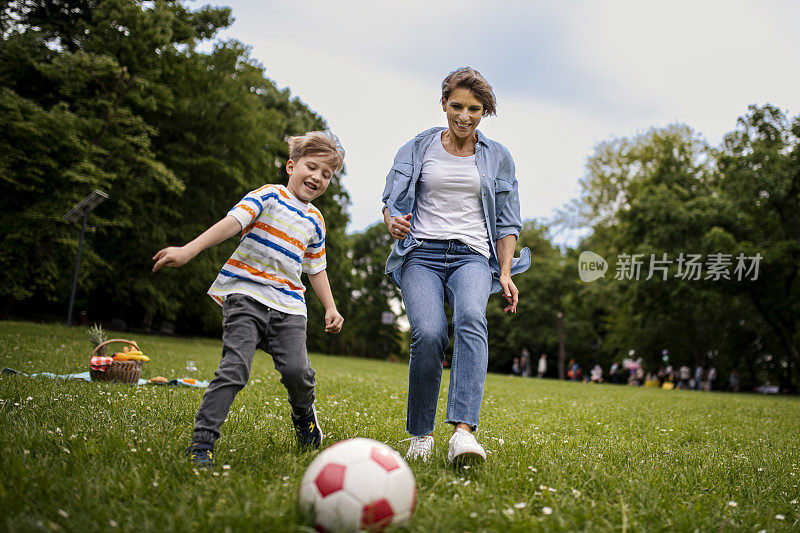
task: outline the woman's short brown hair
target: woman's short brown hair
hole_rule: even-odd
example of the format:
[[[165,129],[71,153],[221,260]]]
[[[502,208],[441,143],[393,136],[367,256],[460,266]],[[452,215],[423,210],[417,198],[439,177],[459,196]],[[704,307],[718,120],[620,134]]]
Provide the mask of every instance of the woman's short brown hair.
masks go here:
[[[446,102],[449,98],[452,91],[458,88],[464,88],[470,90],[481,102],[484,108],[482,116],[487,116],[496,115],[496,99],[491,86],[479,72],[470,67],[462,67],[450,73],[444,80],[442,84],[442,101]]]

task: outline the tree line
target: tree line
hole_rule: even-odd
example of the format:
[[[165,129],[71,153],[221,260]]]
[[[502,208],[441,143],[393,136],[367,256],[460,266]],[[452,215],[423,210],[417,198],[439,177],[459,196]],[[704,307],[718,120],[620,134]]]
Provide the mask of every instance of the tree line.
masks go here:
[[[26,0],[0,3],[0,259],[0,316],[63,312],[69,293],[79,231],[60,217],[94,188],[107,192],[110,198],[89,216],[91,231],[80,272],[78,308],[103,321],[121,317],[129,326],[156,330],[167,321],[181,334],[218,334],[220,325],[218,306],[202,295],[236,244],[232,241],[206,251],[183,268],[152,276],[150,256],[164,245],[185,243],[223,216],[243,194],[265,183],[286,183],[287,136],[327,127],[324,119],[270,80],[244,43],[216,40],[209,52],[200,49],[233,21],[230,8],[206,7],[191,9],[181,1],[91,0]],[[523,296],[516,316],[502,316],[502,298],[490,299],[490,371],[507,371],[522,348],[606,367],[633,349],[650,366],[660,365],[663,350],[669,350],[673,364],[714,364],[722,377],[735,367],[750,382],[770,380],[790,389],[798,384],[798,266],[800,262],[800,117],[792,119],[772,105],[749,108],[719,147],[712,147],[686,125],[673,125],[633,137],[602,141],[588,160],[580,194],[550,228],[532,220],[525,225],[518,244],[533,249],[533,268],[515,280]],[[326,217],[329,278],[347,326],[339,336],[322,333],[320,303],[309,297],[309,350],[376,357],[408,357],[407,334],[381,321],[381,314],[397,308],[399,293],[382,271],[392,242],[381,223],[347,236],[349,195],[336,176],[325,194],[315,202]],[[728,276],[686,278],[684,258],[729,261]],[[581,253],[590,251],[606,260],[609,268],[602,278],[586,283],[579,276]],[[561,226],[586,228],[587,236],[574,249],[555,245],[551,234]],[[736,257],[759,258],[757,279],[736,280]],[[621,266],[638,261],[642,272],[637,280]],[[658,260],[659,270],[647,279],[652,262]]]
[[[558,374],[564,378],[564,358],[574,358],[587,368],[596,363],[607,369],[632,353],[652,372],[665,365],[664,354],[675,368],[683,364],[717,368],[723,381],[733,369],[741,375],[745,387],[768,382],[785,390],[797,391],[800,365],[800,282],[800,117],[790,119],[774,105],[751,106],[717,148],[711,146],[687,125],[671,125],[629,138],[625,137],[600,142],[588,160],[579,197],[561,210],[560,224],[591,229],[575,249],[558,249],[547,239],[547,229],[530,222],[519,239],[534,250],[534,267],[517,282],[523,297],[516,317],[502,317],[502,303],[496,300],[490,309],[490,345],[498,371],[524,346],[559,357]],[[591,252],[608,262],[608,272],[593,281],[581,281],[581,253]]]

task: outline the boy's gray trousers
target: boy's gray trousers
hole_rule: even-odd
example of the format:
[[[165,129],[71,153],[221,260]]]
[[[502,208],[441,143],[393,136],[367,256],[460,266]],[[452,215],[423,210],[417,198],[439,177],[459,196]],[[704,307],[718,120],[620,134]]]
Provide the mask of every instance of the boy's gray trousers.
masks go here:
[[[213,445],[219,437],[221,425],[226,418],[236,395],[248,382],[255,350],[259,348],[272,355],[275,368],[282,376],[281,381],[287,389],[290,404],[295,417],[301,417],[309,412],[314,402],[315,373],[311,366],[306,349],[306,320],[304,316],[284,313],[268,307],[248,296],[240,294],[232,294],[227,297],[223,306],[223,349],[220,363],[213,379],[204,394],[195,422],[193,442]]]

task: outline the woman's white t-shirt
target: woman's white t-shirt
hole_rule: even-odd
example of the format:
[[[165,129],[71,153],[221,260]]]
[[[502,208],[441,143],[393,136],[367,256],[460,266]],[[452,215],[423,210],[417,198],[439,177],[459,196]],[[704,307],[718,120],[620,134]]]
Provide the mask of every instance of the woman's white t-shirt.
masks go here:
[[[415,215],[412,221],[412,235],[418,239],[448,240],[453,239],[459,240],[487,258],[490,256],[488,233],[481,203],[480,178],[474,155],[463,157],[453,155],[446,151],[441,140],[441,135],[437,135],[425,154],[418,186],[417,206]]]

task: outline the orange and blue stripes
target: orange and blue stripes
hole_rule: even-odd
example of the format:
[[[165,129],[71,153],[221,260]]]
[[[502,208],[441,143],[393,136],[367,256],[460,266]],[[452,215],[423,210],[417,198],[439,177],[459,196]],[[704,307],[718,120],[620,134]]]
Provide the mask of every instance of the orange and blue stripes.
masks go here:
[[[301,278],[303,272],[314,274],[326,269],[325,226],[323,217],[312,205],[303,203],[291,195],[285,187],[278,185],[266,185],[249,193],[229,212],[243,227],[242,235],[239,246],[223,267],[209,290],[209,295],[222,305],[227,294],[239,293],[246,294],[277,310],[293,314],[306,314],[305,291]]]

